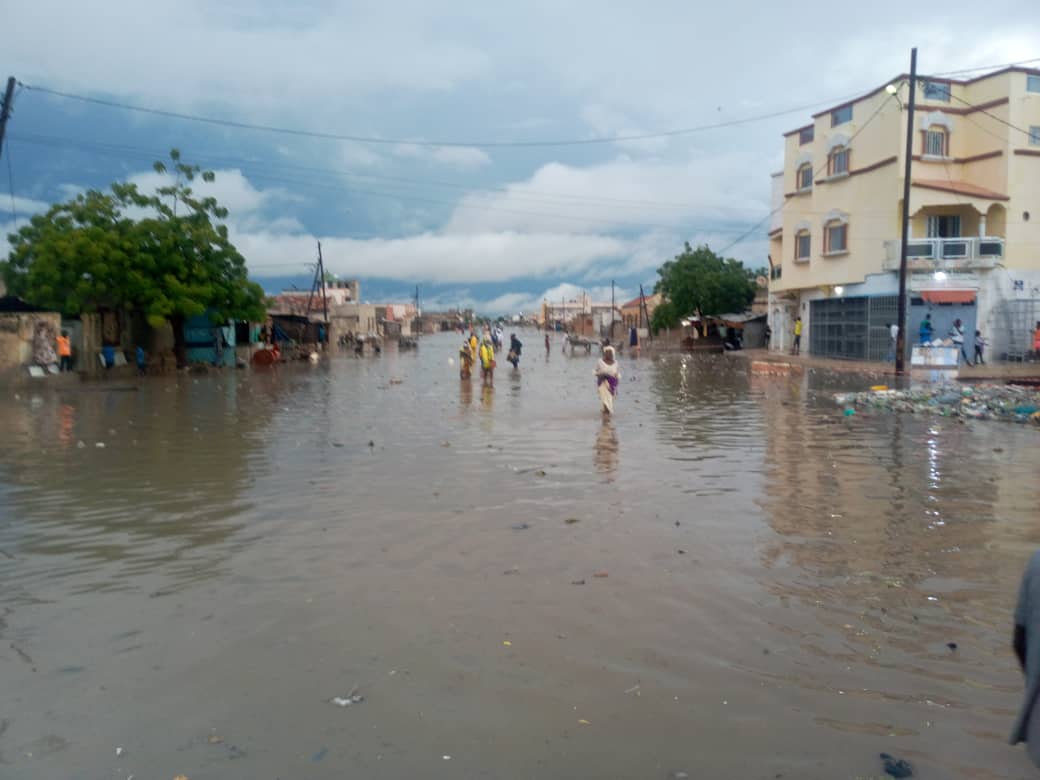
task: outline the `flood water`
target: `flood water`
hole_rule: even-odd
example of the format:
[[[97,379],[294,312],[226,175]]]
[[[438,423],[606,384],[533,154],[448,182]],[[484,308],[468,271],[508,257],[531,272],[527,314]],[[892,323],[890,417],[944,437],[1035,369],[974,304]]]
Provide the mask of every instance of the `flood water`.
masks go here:
[[[501,361],[493,393],[457,379],[455,335],[425,338],[418,351],[206,376],[147,378],[133,390],[101,385],[3,395],[0,420],[0,778],[408,778],[669,778],[848,778],[881,776],[881,750],[910,760],[920,778],[1032,777],[1029,761],[1005,742],[1019,703],[1021,678],[1009,648],[1013,602],[1024,562],[1040,541],[1040,440],[1034,430],[1004,424],[889,415],[842,417],[829,394],[863,387],[857,376],[750,377],[743,362],[725,357],[624,358],[616,419],[602,422],[591,377],[595,356],[545,355],[540,335],[528,330],[520,373]],[[355,691],[365,699],[345,708],[330,702]]]

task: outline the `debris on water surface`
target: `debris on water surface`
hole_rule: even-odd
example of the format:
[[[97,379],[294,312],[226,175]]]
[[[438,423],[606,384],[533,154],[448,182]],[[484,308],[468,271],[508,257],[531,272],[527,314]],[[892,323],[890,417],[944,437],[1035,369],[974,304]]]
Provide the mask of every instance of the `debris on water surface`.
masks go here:
[[[608,572],[604,571],[599,571],[601,572],[596,572],[593,576],[597,578],[606,578],[609,576]]]
[[[579,580],[574,580],[570,583],[573,585],[583,585],[587,584],[585,579],[581,579]]]
[[[371,439],[368,443],[368,445],[370,448],[375,446],[375,442],[372,440]]]
[[[357,692],[357,686],[344,697],[335,697],[330,701],[337,706],[342,707],[347,707],[364,702],[364,696],[359,695]]]
[[[216,735],[210,735],[206,741],[210,744],[218,744],[223,743],[224,740],[223,737]]]
[[[881,753],[880,756],[883,762],[884,771],[889,775],[896,778],[905,778],[913,775],[913,770],[911,764],[905,760],[898,759],[886,753]]]
[[[954,651],[958,650],[958,646],[956,642],[948,642],[946,646],[949,650]]]
[[[328,752],[328,748],[323,745],[312,757],[312,762],[319,762],[324,759]]]
[[[96,448],[105,448],[105,446],[106,446],[104,442],[97,442],[95,445]]]
[[[579,522],[579,518],[575,517],[568,517],[565,521],[566,524],[575,524]]]
[[[844,409],[844,416],[851,416],[855,415],[856,412],[854,408],[848,407]]]
[[[539,470],[535,472],[536,476],[543,477],[547,475],[546,471],[542,470]]]
[[[908,390],[874,390],[865,392],[836,394],[833,399],[849,414],[849,409],[868,408],[884,411],[918,414],[927,414],[964,419],[997,420],[1011,422],[1040,424],[1040,392],[1032,388],[1007,385],[980,385],[961,389],[939,385]]]
[[[577,724],[585,726],[587,725],[591,725],[591,722],[585,719],[579,719]]]
[[[116,757],[121,756],[125,753],[124,748],[120,747],[116,747],[115,751]]]
[[[641,685],[637,684],[625,690],[623,694],[629,695],[627,694],[638,693],[640,690],[640,686]]]
[[[521,523],[514,524],[510,527],[514,530],[526,530],[530,528],[530,525],[525,522]]]
[[[512,645],[511,641],[507,640],[502,641],[503,646],[508,647],[512,646]]]

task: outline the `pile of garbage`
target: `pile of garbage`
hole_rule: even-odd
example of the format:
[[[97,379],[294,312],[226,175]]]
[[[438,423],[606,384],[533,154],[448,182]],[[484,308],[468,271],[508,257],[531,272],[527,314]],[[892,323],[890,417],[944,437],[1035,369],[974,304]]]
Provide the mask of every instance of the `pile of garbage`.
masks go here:
[[[1030,388],[1005,385],[985,385],[961,387],[939,385],[903,390],[894,390],[879,386],[865,392],[835,394],[835,401],[843,407],[846,417],[855,414],[857,407],[878,410],[974,419],[1040,424],[1040,391]]]

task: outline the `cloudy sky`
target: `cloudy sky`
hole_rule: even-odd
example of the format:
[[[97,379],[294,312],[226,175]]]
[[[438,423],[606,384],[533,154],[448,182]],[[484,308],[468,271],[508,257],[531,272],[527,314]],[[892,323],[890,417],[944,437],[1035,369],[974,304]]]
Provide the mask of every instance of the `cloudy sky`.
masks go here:
[[[910,46],[919,46],[921,72],[936,73],[1040,57],[1040,17],[1032,3],[946,4],[941,8],[888,0],[842,5],[827,2],[698,4],[676,0],[607,3],[586,1],[386,0],[382,2],[223,0],[57,2],[38,0],[7,5],[0,65],[26,85],[166,111],[335,136],[269,132],[123,110],[22,88],[7,132],[14,196],[0,197],[0,228],[6,233],[13,221],[82,189],[128,178],[154,183],[149,164],[175,145],[186,158],[218,172],[211,191],[230,209],[229,226],[255,277],[270,291],[292,284],[306,286],[319,237],[329,271],[363,280],[363,298],[405,299],[419,286],[425,305],[474,305],[482,311],[516,312],[587,289],[596,298],[609,297],[611,279],[623,298],[654,282],[657,267],[689,241],[723,249],[752,231],[727,252],[755,268],[767,265],[764,219],[769,211],[769,173],[781,166],[782,132],[805,123],[812,112],[873,88],[907,68]],[[609,140],[780,114],[770,119],[649,139]]]

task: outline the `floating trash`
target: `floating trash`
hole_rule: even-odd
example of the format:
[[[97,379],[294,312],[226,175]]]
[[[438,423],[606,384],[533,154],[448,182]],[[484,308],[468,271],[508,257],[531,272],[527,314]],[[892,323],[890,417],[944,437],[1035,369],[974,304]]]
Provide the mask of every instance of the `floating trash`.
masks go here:
[[[1030,388],[1002,385],[981,385],[973,387],[958,388],[947,386],[922,387],[910,390],[874,390],[857,393],[845,393],[834,395],[834,401],[843,408],[844,416],[855,414],[857,408],[900,413],[923,414],[971,419],[1040,424],[1040,392]]]

